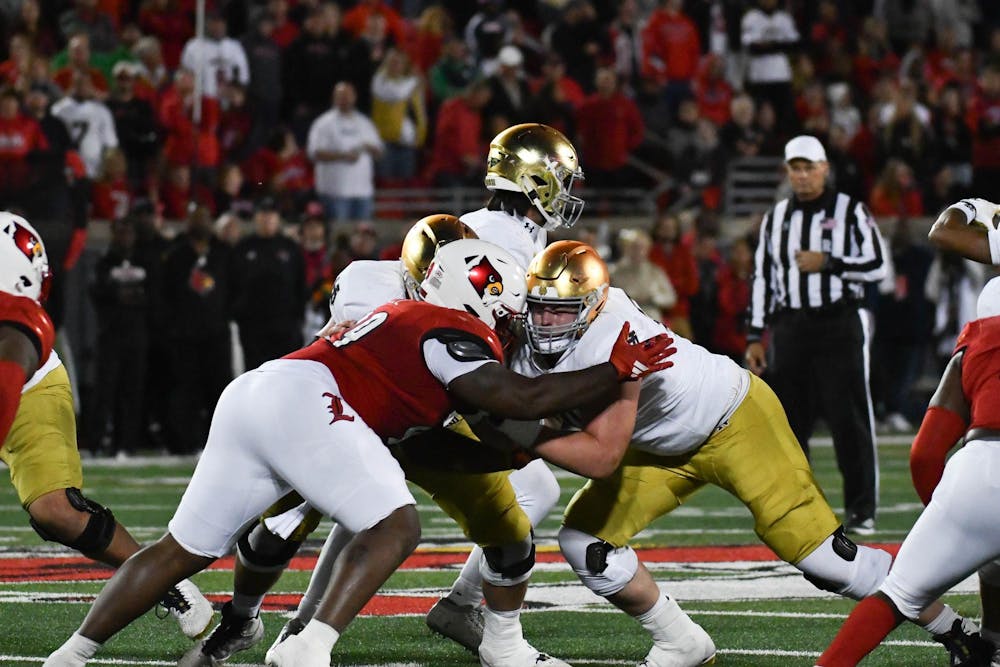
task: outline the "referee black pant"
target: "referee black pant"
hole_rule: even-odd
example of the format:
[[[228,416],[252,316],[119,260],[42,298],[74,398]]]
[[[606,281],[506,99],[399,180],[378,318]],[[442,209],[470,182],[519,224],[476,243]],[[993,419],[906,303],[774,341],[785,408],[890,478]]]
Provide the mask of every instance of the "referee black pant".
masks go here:
[[[805,453],[809,456],[809,441],[818,417],[823,417],[831,431],[838,466],[842,474],[846,520],[875,518],[878,499],[878,466],[874,432],[874,420],[869,381],[871,330],[865,316],[854,303],[842,303],[820,309],[790,310],[777,314],[773,321],[771,352],[768,380],[783,405],[792,429]]]

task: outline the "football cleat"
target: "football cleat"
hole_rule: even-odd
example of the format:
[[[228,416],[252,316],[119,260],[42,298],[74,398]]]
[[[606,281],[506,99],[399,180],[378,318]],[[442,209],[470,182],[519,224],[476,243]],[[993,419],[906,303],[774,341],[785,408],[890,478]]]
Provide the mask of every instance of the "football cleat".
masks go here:
[[[496,643],[491,644],[485,642],[480,645],[479,652],[480,663],[482,667],[571,667],[569,663],[540,652],[522,638],[519,644],[513,647]]]
[[[259,617],[245,618],[232,614],[232,602],[227,602],[222,609],[222,620],[207,638],[187,652],[178,663],[178,667],[214,667],[226,660],[234,653],[250,648],[260,642],[264,635],[264,626]]]
[[[191,581],[184,579],[169,590],[159,604],[176,619],[183,633],[190,639],[197,639],[204,635],[209,628],[213,617],[213,608],[211,604]]]
[[[949,667],[990,667],[995,649],[992,643],[982,637],[973,623],[967,619],[956,619],[948,632],[933,636],[934,640],[944,645],[950,656]]]
[[[844,524],[844,529],[846,533],[864,537],[874,535],[876,531],[874,518],[864,518],[857,516],[850,516]]]
[[[714,664],[716,660],[716,648],[712,639],[702,627],[692,622],[692,630],[679,641],[671,643],[661,642],[654,642],[653,646],[643,661],[639,663],[639,667],[697,667]]]
[[[306,641],[299,635],[290,635],[282,642],[269,649],[265,657],[265,666],[270,667],[330,667],[330,652],[325,652]]]
[[[477,655],[483,636],[484,622],[482,605],[459,605],[447,598],[441,598],[434,605],[425,618],[426,625],[434,632],[454,641],[473,653]]]

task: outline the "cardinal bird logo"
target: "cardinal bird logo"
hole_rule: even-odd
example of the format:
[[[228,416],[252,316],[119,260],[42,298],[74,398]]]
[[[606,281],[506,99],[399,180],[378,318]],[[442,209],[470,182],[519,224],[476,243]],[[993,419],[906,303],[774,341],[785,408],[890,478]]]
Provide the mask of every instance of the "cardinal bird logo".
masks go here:
[[[15,246],[31,261],[41,257],[44,252],[44,248],[40,239],[26,227],[14,223],[14,231],[12,236]]]
[[[503,292],[503,286],[502,279],[498,271],[492,266],[487,258],[483,257],[479,263],[468,271],[469,280],[477,291],[480,297],[488,295],[493,296],[500,296]]]

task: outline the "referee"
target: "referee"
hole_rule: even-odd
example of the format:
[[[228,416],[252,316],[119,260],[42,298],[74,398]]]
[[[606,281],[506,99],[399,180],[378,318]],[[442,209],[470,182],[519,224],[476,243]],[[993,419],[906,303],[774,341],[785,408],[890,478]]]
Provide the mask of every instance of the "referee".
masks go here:
[[[816,420],[821,415],[831,429],[838,466],[844,478],[845,529],[863,536],[874,533],[878,491],[878,468],[874,434],[874,420],[869,383],[870,324],[859,309],[865,283],[880,281],[885,274],[885,249],[876,222],[863,202],[826,186],[829,169],[824,148],[815,137],[803,135],[791,139],[785,146],[785,163],[794,196],[776,203],[763,217],[755,258],[755,268],[751,283],[748,344],[745,356],[749,369],[760,376],[767,369],[769,382],[780,399],[796,437],[806,454]],[[768,326],[771,332],[769,366],[761,339]]]

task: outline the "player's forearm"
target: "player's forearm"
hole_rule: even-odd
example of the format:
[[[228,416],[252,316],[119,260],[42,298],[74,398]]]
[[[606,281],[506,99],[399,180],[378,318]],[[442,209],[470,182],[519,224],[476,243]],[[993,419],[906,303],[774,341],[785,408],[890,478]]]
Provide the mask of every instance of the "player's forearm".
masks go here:
[[[602,401],[610,402],[617,393],[619,382],[617,373],[613,365],[609,362],[578,371],[548,374],[533,378],[528,378],[509,371],[488,385],[479,385],[478,391],[479,395],[467,401],[497,417],[519,420],[536,420],[566,412]],[[491,373],[499,371],[490,369]]]
[[[954,207],[950,207],[943,212],[931,227],[928,237],[933,245],[942,250],[955,253],[978,262],[986,264],[993,264],[988,232],[968,224],[966,216],[962,211]]]

